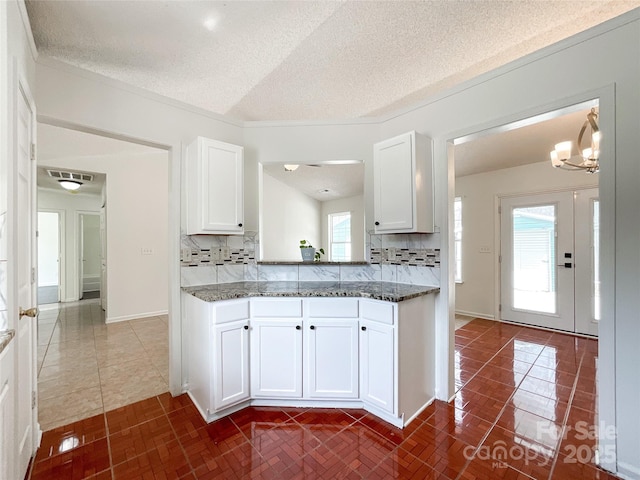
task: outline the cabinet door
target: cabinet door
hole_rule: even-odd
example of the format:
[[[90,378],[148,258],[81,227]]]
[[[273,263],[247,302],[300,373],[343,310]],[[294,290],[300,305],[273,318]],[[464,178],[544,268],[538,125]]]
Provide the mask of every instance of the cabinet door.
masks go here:
[[[319,319],[310,321],[306,328],[306,388],[305,396],[312,398],[358,398],[359,389],[358,384],[358,324],[357,319]]]
[[[215,353],[213,373],[213,400],[214,410],[217,411],[250,398],[249,381],[249,320],[243,320],[220,325],[215,327]]]
[[[415,132],[410,132],[374,145],[374,219],[376,232],[411,231],[414,227],[414,217],[415,200],[414,181],[415,165],[414,148]]]
[[[244,191],[244,168],[243,147],[200,137],[188,147],[187,174],[187,234],[242,234],[244,230],[243,225],[244,207],[243,203]]]
[[[298,398],[302,397],[302,320],[282,320],[278,319],[260,320],[253,319],[251,323],[251,385],[253,397],[275,397]]]
[[[394,414],[395,406],[395,330],[393,326],[371,321],[360,321],[360,378],[361,398],[364,402]]]

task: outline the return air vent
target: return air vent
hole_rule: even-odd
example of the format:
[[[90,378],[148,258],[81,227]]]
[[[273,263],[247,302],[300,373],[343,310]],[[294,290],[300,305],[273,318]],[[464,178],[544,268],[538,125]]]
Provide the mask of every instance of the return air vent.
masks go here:
[[[79,173],[63,171],[55,170],[48,169],[47,171],[49,176],[55,178],[60,179],[64,179],[82,181],[86,181],[90,182],[93,181],[93,175],[84,173]]]

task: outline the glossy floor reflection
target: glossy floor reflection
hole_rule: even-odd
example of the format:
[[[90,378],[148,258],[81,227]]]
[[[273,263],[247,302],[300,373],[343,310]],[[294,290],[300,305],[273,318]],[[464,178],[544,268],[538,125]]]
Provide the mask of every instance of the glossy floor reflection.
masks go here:
[[[276,479],[479,479],[608,479],[613,477],[595,467],[593,452],[595,441],[587,429],[597,423],[595,384],[597,341],[475,319],[456,331],[455,375],[457,392],[452,403],[435,402],[404,430],[394,428],[361,410],[276,408],[247,408],[215,423],[206,424],[186,395],[174,398],[164,394],[47,432],[34,465],[32,479],[152,479],[242,479],[253,478]]]
[[[166,315],[109,324],[105,324],[104,313],[99,304],[99,299],[41,306],[38,318],[38,393],[39,423],[44,431],[82,419],[168,391],[168,323]]]

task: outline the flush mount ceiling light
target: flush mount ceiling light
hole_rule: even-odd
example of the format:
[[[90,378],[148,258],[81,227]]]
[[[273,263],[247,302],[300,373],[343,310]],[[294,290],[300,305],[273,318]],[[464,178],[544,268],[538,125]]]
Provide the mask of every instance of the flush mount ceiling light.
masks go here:
[[[203,25],[207,30],[212,31],[214,30],[217,24],[217,19],[213,17],[208,17],[203,23]]]
[[[297,168],[298,170],[299,165],[295,164],[285,164],[284,166],[284,170],[287,171],[295,171]]]
[[[78,181],[72,180],[58,180],[60,186],[67,190],[72,191],[78,190],[82,184],[83,183]]]
[[[572,155],[572,141],[564,141],[555,145],[555,149],[550,152],[550,157],[553,167],[574,171],[582,170],[588,173],[599,173],[599,167],[600,142],[601,136],[597,122],[597,114],[595,108],[592,108],[579,133],[577,143],[578,155]],[[591,131],[591,145],[587,148],[582,148],[582,139],[588,127]]]

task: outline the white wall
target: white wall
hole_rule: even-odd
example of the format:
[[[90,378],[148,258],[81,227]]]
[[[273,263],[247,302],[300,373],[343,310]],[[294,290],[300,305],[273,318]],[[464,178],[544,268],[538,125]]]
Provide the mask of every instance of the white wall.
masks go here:
[[[101,204],[101,199],[99,195],[72,194],[70,192],[38,188],[38,209],[61,210],[64,218],[64,231],[60,233],[63,238],[64,250],[60,264],[61,270],[61,292],[60,301],[65,302],[77,301],[80,297],[79,285],[80,281],[78,277],[80,257],[79,252],[79,212],[99,212]]]
[[[495,202],[498,196],[511,194],[532,193],[597,185],[598,176],[577,172],[571,172],[552,168],[549,162],[544,162],[456,178],[455,195],[462,197],[463,234],[462,239],[462,266],[463,284],[456,284],[456,312],[489,318],[497,318],[494,301],[497,286],[495,283],[497,250],[495,237],[498,230]],[[490,246],[491,254],[479,253],[480,246]]]
[[[351,212],[351,231],[352,253],[352,261],[365,261],[365,255],[364,198],[363,194],[357,196],[321,202],[322,214],[322,237],[324,247],[328,257],[329,253],[327,249],[329,245],[329,232],[328,215],[334,213]]]
[[[323,246],[321,231],[321,203],[263,172],[263,182],[262,227],[260,242],[263,260],[301,261],[300,240],[306,240],[317,249]]]
[[[60,212],[43,212],[39,211],[37,227],[38,233],[37,241],[38,249],[38,286],[55,286],[60,284],[59,272],[60,264],[59,260],[60,248]]]
[[[168,312],[168,222],[169,200],[167,187],[168,179],[168,161],[167,152],[152,150],[150,154],[61,159],[56,159],[53,166],[107,174],[106,193],[107,299],[106,322],[112,322],[157,315]],[[151,248],[153,253],[149,255],[142,255],[142,248]]]

